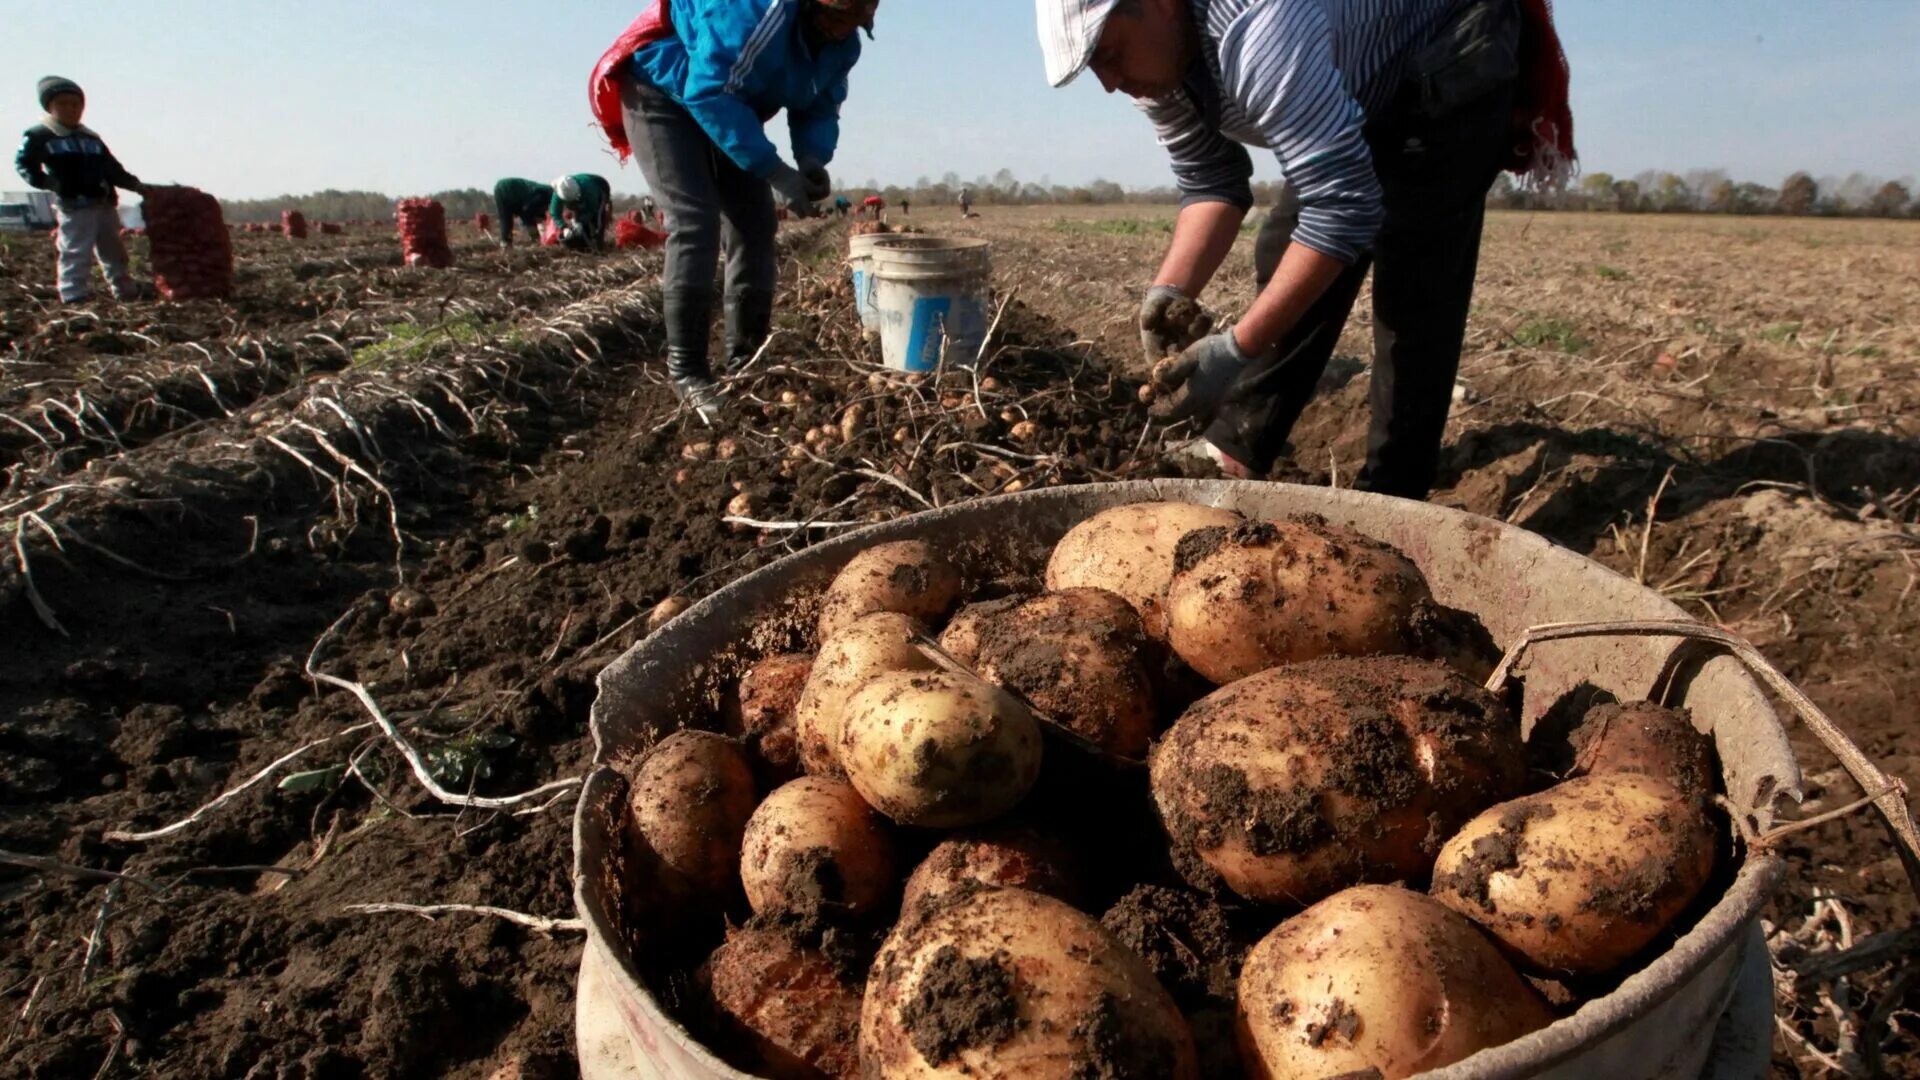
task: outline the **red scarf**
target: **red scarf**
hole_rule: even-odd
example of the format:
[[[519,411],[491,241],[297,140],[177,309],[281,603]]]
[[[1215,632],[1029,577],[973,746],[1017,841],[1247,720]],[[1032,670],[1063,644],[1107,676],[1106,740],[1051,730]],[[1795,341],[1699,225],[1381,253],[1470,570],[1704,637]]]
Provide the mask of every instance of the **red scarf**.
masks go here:
[[[624,162],[632,153],[625,131],[618,76],[637,49],[674,35],[668,7],[670,0],[648,0],[647,6],[606,51],[595,66],[589,84],[591,110],[620,161]]]
[[[1569,67],[1554,25],[1549,0],[1521,0],[1523,18],[1519,48],[1520,72],[1513,121],[1512,152],[1506,168],[1524,180],[1543,186],[1562,186],[1572,176],[1578,159],[1573,140],[1573,122],[1568,99]]]

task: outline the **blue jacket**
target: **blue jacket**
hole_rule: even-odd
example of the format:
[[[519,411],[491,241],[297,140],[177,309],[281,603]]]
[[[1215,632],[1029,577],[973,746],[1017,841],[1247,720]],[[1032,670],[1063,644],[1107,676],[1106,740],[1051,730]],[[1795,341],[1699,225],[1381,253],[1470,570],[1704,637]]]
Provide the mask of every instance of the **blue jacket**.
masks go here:
[[[674,36],[638,48],[631,61],[635,77],[657,88],[686,108],[717,146],[742,169],[765,178],[781,159],[762,128],[783,108],[787,113],[795,159],[812,158],[823,164],[831,163],[839,138],[839,110],[848,93],[848,73],[861,55],[858,34],[814,52],[805,42],[799,26],[799,0],[673,0]]]

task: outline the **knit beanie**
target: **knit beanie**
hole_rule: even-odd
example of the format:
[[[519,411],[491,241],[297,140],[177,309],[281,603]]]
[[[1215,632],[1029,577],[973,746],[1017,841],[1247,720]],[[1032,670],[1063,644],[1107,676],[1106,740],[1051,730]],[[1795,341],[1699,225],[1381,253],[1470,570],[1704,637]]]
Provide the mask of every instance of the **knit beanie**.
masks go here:
[[[42,110],[48,109],[53,99],[62,94],[70,93],[84,97],[84,93],[80,86],[72,80],[57,76],[47,76],[38,81],[38,96]]]

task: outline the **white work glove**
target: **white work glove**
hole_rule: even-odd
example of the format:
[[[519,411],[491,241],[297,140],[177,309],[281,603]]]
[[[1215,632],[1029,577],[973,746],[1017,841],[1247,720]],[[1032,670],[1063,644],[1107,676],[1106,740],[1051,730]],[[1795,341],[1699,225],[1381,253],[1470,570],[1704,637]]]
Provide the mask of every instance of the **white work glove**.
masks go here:
[[[814,216],[815,209],[807,181],[798,170],[780,161],[767,178],[777,204],[787,209],[796,216],[804,218]]]

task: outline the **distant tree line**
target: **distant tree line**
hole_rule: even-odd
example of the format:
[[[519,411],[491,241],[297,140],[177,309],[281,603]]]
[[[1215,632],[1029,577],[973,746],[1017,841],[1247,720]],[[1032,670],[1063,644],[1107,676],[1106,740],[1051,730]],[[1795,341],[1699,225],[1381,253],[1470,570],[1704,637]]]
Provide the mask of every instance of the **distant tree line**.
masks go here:
[[[271,198],[248,200],[221,200],[225,218],[229,223],[278,222],[283,210],[299,210],[313,221],[392,220],[397,198],[377,192],[328,190],[302,195],[284,195]],[[426,196],[440,201],[451,220],[470,218],[479,212],[494,213],[492,192],[469,188],[436,192]],[[616,214],[639,208],[639,196],[616,195],[614,201]]]
[[[1511,177],[1503,173],[1488,196],[1489,206],[1508,209],[1575,210],[1630,213],[1717,213],[1721,214],[1891,218],[1920,217],[1920,200],[1916,200],[1911,180],[1884,180],[1859,173],[1818,179],[1806,172],[1793,172],[1776,188],[1750,182],[1736,182],[1721,170],[1695,170],[1684,175],[1650,170],[1626,179],[1604,172],[1589,172],[1563,191],[1548,192],[1529,191],[1515,185]]]
[[[1816,179],[1806,172],[1794,172],[1776,188],[1731,179],[1724,170],[1696,170],[1683,174],[1648,170],[1628,179],[1591,171],[1562,191],[1534,191],[1516,186],[1509,174],[1502,174],[1487,197],[1489,206],[1510,209],[1603,211],[1629,213],[1710,213],[1806,216],[1920,217],[1912,180],[1884,180],[1860,174]],[[969,181],[952,171],[937,179],[921,176],[911,184],[883,184],[873,178],[839,191],[855,201],[877,194],[894,207],[910,201],[930,207],[955,205],[962,189],[969,190],[974,205],[1043,205],[1176,204],[1180,196],[1175,187],[1129,188],[1105,179],[1074,185],[1019,180],[1008,168]],[[388,220],[396,200],[380,192],[328,190],[306,195],[222,202],[229,222],[277,221],[283,209],[300,209],[313,220]],[[455,219],[493,210],[491,192],[472,188],[432,193]],[[1282,185],[1270,180],[1253,185],[1258,205],[1275,202]],[[639,205],[636,195],[615,195],[615,210],[622,213]]]

